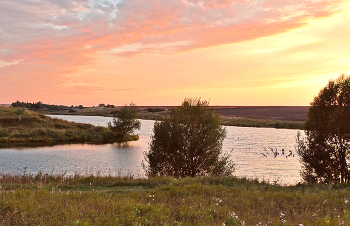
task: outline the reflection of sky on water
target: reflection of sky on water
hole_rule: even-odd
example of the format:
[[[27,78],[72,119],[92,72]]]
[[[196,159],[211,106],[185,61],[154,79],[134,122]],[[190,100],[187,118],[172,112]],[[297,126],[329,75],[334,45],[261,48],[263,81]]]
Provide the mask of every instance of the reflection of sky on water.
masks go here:
[[[298,131],[296,130],[260,128],[227,127],[227,137],[224,141],[223,149],[231,154],[232,158],[236,165],[236,175],[268,180],[271,182],[278,180],[283,183],[293,184],[300,181],[300,166],[299,159],[295,151],[296,137]],[[276,158],[270,148],[279,153]],[[291,150],[293,155],[288,156]],[[282,149],[284,149],[284,154],[282,154]]]
[[[51,147],[29,148],[18,148],[0,149],[0,173],[23,173],[26,166],[26,172],[35,174],[40,171],[44,173],[63,173],[66,171],[66,175],[72,175],[76,173],[87,174],[96,173],[116,175],[120,172],[125,174],[130,172],[136,175],[145,175],[141,166],[144,156],[144,152],[148,150],[150,138],[153,132],[153,127],[154,121],[142,120],[141,130],[134,132],[140,135],[139,141],[120,144],[95,145],[83,144],[59,145]],[[235,175],[268,180],[272,182],[277,179],[282,183],[294,184],[300,180],[300,164],[296,155],[294,147],[297,130],[258,128],[227,127],[227,138],[224,140],[223,149],[231,154],[233,160],[236,165]],[[95,116],[53,116],[68,120],[80,122],[89,123],[96,125],[105,126],[112,118]],[[275,158],[269,147],[280,152]],[[289,154],[290,149],[296,156],[286,158],[286,154]],[[286,151],[284,156],[281,152],[282,148]]]

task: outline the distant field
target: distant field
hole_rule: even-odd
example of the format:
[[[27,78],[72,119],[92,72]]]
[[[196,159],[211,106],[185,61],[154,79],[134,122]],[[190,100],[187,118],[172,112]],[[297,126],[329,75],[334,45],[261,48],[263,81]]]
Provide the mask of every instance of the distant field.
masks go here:
[[[256,119],[284,120],[285,121],[300,121],[304,122],[307,120],[309,107],[303,106],[297,107],[285,106],[277,107],[233,107],[217,108],[218,112],[221,116],[232,117],[242,117]]]
[[[297,121],[304,122],[307,120],[309,107],[307,106],[211,106],[210,108],[218,110],[219,115],[227,117],[241,117],[255,119],[283,120],[284,121]],[[137,108],[141,110],[149,108],[158,108],[171,109],[177,106],[138,106]]]
[[[303,129],[304,123],[307,119],[309,107],[307,106],[210,106],[211,109],[216,109],[221,117],[222,117],[223,125],[230,126],[257,127],[284,128],[291,129]],[[100,116],[108,116],[110,117],[119,110],[122,106],[115,106],[114,108],[100,107],[85,107],[82,109],[75,107],[63,110],[55,111],[50,111],[44,108],[36,111],[43,114],[77,115]],[[140,119],[161,120],[164,115],[169,114],[169,110],[178,106],[136,106],[139,111],[138,116]]]
[[[307,120],[307,116],[309,108],[308,106],[209,106],[213,109],[216,109],[221,116],[230,117],[241,117],[255,119],[285,120],[286,121],[301,121],[305,122]],[[86,107],[85,110],[79,110],[78,108],[77,114],[82,113],[88,113],[92,114],[99,113],[102,115],[111,114],[114,108],[98,108]],[[144,110],[152,108],[162,108],[168,110],[178,106],[136,106],[140,110]],[[0,104],[1,107],[7,107],[12,106],[9,104]],[[121,106],[116,106],[114,110],[118,110]],[[69,113],[67,112],[60,112],[63,113]],[[46,113],[52,113],[51,111]]]

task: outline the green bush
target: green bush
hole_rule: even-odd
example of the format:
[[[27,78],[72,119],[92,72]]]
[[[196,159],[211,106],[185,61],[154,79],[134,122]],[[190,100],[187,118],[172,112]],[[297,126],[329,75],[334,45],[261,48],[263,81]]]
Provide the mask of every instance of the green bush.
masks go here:
[[[145,160],[147,163],[144,167],[148,176],[164,175],[178,177],[194,177],[200,175],[206,175],[210,174],[219,175],[228,175],[232,174],[234,167],[227,154],[222,153],[221,149],[223,140],[226,136],[226,132],[225,128],[221,126],[220,118],[216,112],[208,109],[208,102],[197,99],[185,99],[181,106],[177,108],[173,108],[169,116],[165,116],[161,122],[156,122],[154,126],[154,134],[152,138],[149,151],[145,153]]]

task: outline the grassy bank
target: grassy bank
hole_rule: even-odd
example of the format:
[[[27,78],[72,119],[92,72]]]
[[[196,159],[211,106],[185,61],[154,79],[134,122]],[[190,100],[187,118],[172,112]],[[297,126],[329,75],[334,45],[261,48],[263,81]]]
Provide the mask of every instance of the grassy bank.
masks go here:
[[[24,175],[20,176],[0,175],[0,225],[7,225],[301,225],[350,225],[350,190],[348,186],[337,187],[326,185],[302,185],[286,187],[242,179],[232,178],[205,177],[180,179],[164,178],[136,179],[129,177],[100,177],[75,175],[71,177],[56,176],[39,174],[35,176]]]
[[[244,117],[237,117],[221,115],[222,120],[222,124],[226,126],[254,127],[274,128],[297,129],[303,129],[304,125],[303,121],[282,120],[270,119],[256,119]],[[97,107],[93,108],[87,108],[81,109],[77,108],[72,112],[67,111],[45,112],[51,114],[72,115],[91,116],[97,116],[112,117],[116,110],[109,108],[100,108]],[[138,110],[138,118],[146,120],[161,120],[164,115],[169,113],[168,109],[153,107],[155,108],[147,108]],[[219,113],[220,116],[220,110]]]
[[[64,143],[106,143],[119,142],[133,140],[137,140],[139,136],[126,136],[122,139],[117,139],[109,128],[102,127],[98,127],[88,124],[69,122],[64,120],[51,118],[39,113],[27,110],[16,108],[10,108],[0,107],[0,144],[15,144],[32,143],[41,144]]]
[[[295,129],[300,129],[300,130],[304,129],[304,122],[296,121],[277,120],[261,119],[253,119],[241,117],[227,117],[223,116],[222,119],[222,124],[226,126],[232,126],[249,127],[253,127],[274,128]]]

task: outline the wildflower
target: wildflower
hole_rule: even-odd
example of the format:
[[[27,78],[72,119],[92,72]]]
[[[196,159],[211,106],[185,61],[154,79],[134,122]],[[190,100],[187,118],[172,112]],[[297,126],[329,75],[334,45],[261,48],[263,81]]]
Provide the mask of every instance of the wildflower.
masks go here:
[[[220,205],[218,204],[224,202],[219,198],[214,198],[216,197],[212,198],[215,202],[214,201],[214,205]]]
[[[236,216],[235,212],[231,212],[230,214],[229,212],[229,216],[234,217]]]
[[[350,201],[346,199],[344,202],[346,203],[344,204],[348,204],[349,202]]]

